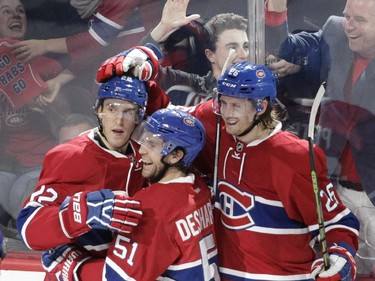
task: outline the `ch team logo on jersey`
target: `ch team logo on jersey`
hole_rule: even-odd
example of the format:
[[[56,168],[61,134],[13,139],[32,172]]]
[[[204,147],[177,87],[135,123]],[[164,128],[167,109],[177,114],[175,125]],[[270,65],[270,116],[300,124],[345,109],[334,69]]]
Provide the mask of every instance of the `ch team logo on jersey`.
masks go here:
[[[245,229],[250,227],[255,224],[251,217],[249,212],[254,206],[254,196],[246,192],[241,191],[236,187],[227,182],[221,181],[218,186],[219,194],[219,200],[221,207],[221,218],[223,225],[230,229],[236,230]]]

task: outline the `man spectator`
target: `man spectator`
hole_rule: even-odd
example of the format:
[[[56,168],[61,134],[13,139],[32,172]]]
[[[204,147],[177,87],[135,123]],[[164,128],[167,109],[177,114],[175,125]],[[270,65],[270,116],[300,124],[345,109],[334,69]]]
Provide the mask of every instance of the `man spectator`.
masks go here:
[[[375,23],[375,0],[347,0],[343,13],[343,17],[333,16],[329,18],[321,30],[315,33],[304,32],[293,34],[286,34],[286,21],[277,29],[284,32],[284,38],[288,38],[281,46],[279,56],[292,63],[301,64],[301,72],[305,72],[310,79],[320,78],[318,83],[325,83],[325,95],[321,104],[319,121],[315,138],[317,142],[326,152],[328,163],[328,172],[342,200],[350,209],[356,213],[361,223],[361,230],[369,225],[369,218],[374,216],[375,191],[374,187],[375,177],[375,134],[375,125],[373,96],[375,84],[374,80],[375,32],[372,27]],[[374,255],[372,248],[366,245],[366,239],[362,230],[359,255],[372,259]],[[317,69],[320,76],[309,75],[311,69]],[[364,272],[369,273],[373,264],[368,268],[363,268]],[[279,71],[276,66],[271,65],[275,72]]]

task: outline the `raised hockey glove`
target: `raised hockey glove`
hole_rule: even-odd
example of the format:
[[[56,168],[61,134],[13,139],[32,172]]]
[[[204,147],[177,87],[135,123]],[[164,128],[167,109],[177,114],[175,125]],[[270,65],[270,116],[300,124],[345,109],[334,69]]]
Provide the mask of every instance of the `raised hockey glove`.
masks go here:
[[[323,270],[323,258],[318,259],[312,264],[312,268],[311,277],[319,281],[333,281],[337,280],[350,281],[355,280],[356,272],[356,264],[352,254],[345,248],[340,246],[335,245],[328,249],[329,256],[330,266],[327,270]]]
[[[138,223],[142,214],[140,202],[129,198],[123,191],[114,191],[107,189],[91,192],[80,192],[75,194],[71,197],[67,197],[60,208],[60,224],[65,235],[71,239],[87,232],[92,229],[106,229],[122,233],[129,234]]]
[[[80,265],[81,265],[90,258],[89,254],[85,250],[81,250],[72,245],[65,245],[59,246],[54,249],[47,251],[43,252],[42,257],[42,267],[46,270],[46,274],[45,281],[78,281],[79,279],[77,276],[77,271]]]
[[[159,69],[159,61],[162,57],[161,51],[153,44],[148,43],[144,46],[136,46],[132,48],[122,52],[115,56],[108,59],[102,64],[98,70],[96,78],[97,82],[101,83],[116,75],[122,75],[126,73],[129,73],[143,81],[154,80],[158,73]]]

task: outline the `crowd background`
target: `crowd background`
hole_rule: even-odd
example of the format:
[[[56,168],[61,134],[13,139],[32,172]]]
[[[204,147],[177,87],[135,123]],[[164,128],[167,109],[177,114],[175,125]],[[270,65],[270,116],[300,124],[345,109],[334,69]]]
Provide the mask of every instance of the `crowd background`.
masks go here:
[[[113,8],[118,1],[106,0],[87,1],[79,0],[22,0],[0,0],[0,47],[26,40],[27,44],[20,45],[17,53],[12,53],[11,48],[3,49],[0,57],[0,223],[5,239],[19,239],[13,223],[23,202],[33,189],[38,178],[44,154],[56,144],[67,141],[61,134],[66,131],[67,120],[75,119],[74,126],[80,123],[91,124],[76,131],[75,135],[95,125],[86,120],[95,119],[93,108],[99,85],[95,81],[97,69],[105,59],[138,44],[157,24],[161,17],[164,1],[156,0],[138,1],[121,1],[121,8]],[[219,13],[230,12],[249,18],[247,0],[237,0],[230,2],[223,0],[190,0],[187,14],[201,14],[201,19],[197,26],[189,27],[171,35],[169,39],[171,45],[162,62],[165,66],[177,67],[185,66],[183,70],[202,75],[208,71],[208,66],[196,64],[204,58],[194,61],[191,56],[202,56],[203,52],[199,30],[208,19]],[[301,72],[294,75],[285,76],[278,79],[278,100],[285,107],[289,124],[301,138],[307,138],[307,128],[312,102],[320,86],[320,81],[310,81],[304,77],[305,73]],[[307,32],[312,33],[322,28],[330,15],[342,16],[345,5],[344,0],[289,0],[287,15],[289,33]],[[375,263],[375,218],[361,225],[364,248],[360,249],[356,258],[360,261],[358,270],[359,274],[370,275]],[[7,7],[15,4],[23,6],[27,25],[22,36],[13,39],[2,29],[6,26],[13,31],[19,29],[19,16]],[[30,78],[30,71],[16,73],[6,65],[8,57],[15,58],[26,68],[37,74],[40,88],[27,84]],[[18,93],[25,96],[27,101],[21,105],[10,102],[6,94],[9,89],[8,85],[16,82],[21,89]],[[41,64],[44,68],[51,69],[58,65],[54,73],[42,76],[44,72],[38,70]],[[43,63],[35,63],[40,55],[48,59]],[[177,63],[173,60],[185,57],[187,61]],[[178,45],[183,39],[188,39],[188,44]],[[369,178],[375,171],[367,168]],[[25,123],[29,124],[27,130],[22,129]],[[373,206],[364,206],[365,209],[373,209]],[[320,137],[324,139],[325,135],[322,131]],[[44,51],[39,50],[44,43]],[[45,90],[49,94],[41,94]],[[103,22],[103,17],[109,20]]]

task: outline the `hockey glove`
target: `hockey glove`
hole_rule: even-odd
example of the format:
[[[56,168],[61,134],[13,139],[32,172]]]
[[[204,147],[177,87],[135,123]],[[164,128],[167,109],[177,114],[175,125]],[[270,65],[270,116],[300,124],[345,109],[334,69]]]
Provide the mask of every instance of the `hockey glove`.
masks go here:
[[[333,281],[337,280],[350,281],[355,280],[356,272],[356,264],[352,254],[345,248],[340,246],[335,245],[328,249],[329,255],[330,266],[328,270],[323,270],[323,259],[321,258],[317,260],[312,264],[312,268],[311,277],[319,281]]]
[[[122,75],[129,72],[134,76],[143,81],[153,80],[157,76],[159,69],[159,61],[162,57],[161,51],[153,44],[148,43],[144,46],[136,46],[108,59],[102,64],[98,70],[96,78],[97,82],[101,83],[107,80],[116,75]]]
[[[59,246],[52,250],[46,251],[42,254],[42,263],[43,267],[46,271],[45,281],[78,281],[77,271],[80,265],[81,265],[90,258],[89,254],[84,251],[79,249],[72,245],[65,245]]]
[[[140,209],[140,201],[132,200],[121,191],[114,191],[107,189],[91,192],[82,192],[74,194],[72,197],[67,197],[60,208],[60,224],[65,235],[71,239],[87,232],[91,229],[106,229],[127,234],[129,234],[138,223],[142,213]]]

